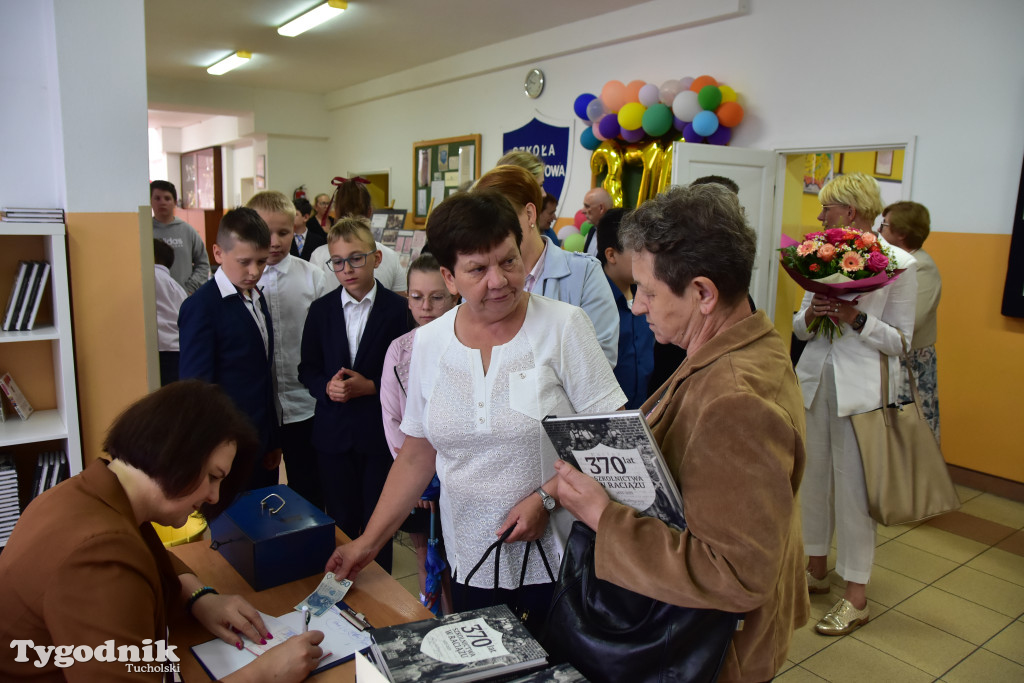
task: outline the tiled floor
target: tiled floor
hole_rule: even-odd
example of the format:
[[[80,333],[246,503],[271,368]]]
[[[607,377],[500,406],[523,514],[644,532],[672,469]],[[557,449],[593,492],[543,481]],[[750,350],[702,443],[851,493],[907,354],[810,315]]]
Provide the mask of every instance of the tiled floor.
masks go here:
[[[958,486],[963,505],[961,510],[921,524],[878,529],[875,564],[868,592],[871,616],[869,623],[847,636],[833,638],[819,635],[813,630],[814,623],[842,596],[842,581],[832,572],[832,594],[811,596],[812,620],[794,634],[787,662],[775,680],[781,683],[890,681],[968,683],[1024,682],[1024,504]],[[419,595],[415,555],[406,538],[395,542],[393,574],[412,595]]]

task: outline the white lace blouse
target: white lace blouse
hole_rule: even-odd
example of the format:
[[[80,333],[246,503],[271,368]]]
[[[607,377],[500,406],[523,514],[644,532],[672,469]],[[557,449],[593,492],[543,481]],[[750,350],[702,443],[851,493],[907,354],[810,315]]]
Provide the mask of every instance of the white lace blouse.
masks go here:
[[[486,550],[511,509],[554,474],[555,453],[539,422],[544,416],[617,410],[626,401],[597,340],[592,323],[580,308],[537,295],[531,295],[522,329],[506,344],[493,347],[488,373],[484,373],[480,350],[465,347],[457,338],[453,327],[461,305],[418,331],[411,361],[407,406],[401,429],[410,436],[426,438],[437,451],[436,466],[441,485],[440,506],[447,553],[455,578],[461,583]],[[525,544],[517,543],[502,547],[499,587],[513,589],[518,585]],[[524,584],[546,583],[550,580],[535,548],[530,554]],[[554,574],[560,559],[550,523],[541,541]],[[485,588],[493,587],[493,555],[471,579],[470,586]]]

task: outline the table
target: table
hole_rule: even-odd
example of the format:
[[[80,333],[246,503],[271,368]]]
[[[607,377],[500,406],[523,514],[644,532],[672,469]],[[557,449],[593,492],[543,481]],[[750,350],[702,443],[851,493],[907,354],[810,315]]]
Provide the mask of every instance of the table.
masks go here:
[[[220,593],[241,595],[264,613],[277,616],[289,611],[317,587],[323,575],[319,574],[259,592],[254,591],[220,554],[209,547],[209,539],[168,549],[192,569],[205,584],[215,587]],[[432,618],[432,614],[375,562],[361,571],[345,598],[345,602],[358,612],[362,612],[374,628]],[[181,655],[181,678],[186,683],[210,681],[209,677],[187,648],[209,640],[213,637],[200,625],[192,619],[184,618],[171,624],[173,639]],[[314,681],[355,681],[354,663],[350,661],[309,678]],[[336,528],[336,543],[340,545],[349,542],[348,536]]]

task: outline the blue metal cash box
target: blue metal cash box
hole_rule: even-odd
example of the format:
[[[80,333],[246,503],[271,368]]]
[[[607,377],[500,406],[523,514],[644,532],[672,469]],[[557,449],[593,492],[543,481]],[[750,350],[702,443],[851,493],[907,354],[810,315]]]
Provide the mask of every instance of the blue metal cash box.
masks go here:
[[[335,521],[285,485],[276,485],[242,493],[234,503],[210,524],[212,542],[211,547],[217,550],[254,589],[258,591],[324,572],[324,567],[335,546]]]

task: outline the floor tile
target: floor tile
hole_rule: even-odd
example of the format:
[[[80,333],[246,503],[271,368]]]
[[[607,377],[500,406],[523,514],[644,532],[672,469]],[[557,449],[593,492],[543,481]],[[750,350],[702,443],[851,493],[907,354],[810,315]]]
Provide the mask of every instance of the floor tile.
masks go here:
[[[899,538],[899,542],[909,545],[961,564],[968,561],[988,549],[989,545],[932,526],[922,525],[906,533]]]
[[[1024,613],[1024,587],[985,573],[964,565],[932,584],[940,589],[1008,616],[1016,618]]]
[[[403,578],[409,576],[417,577],[418,573],[418,563],[415,551],[397,542],[393,542],[393,562],[391,575],[396,578]]]
[[[904,662],[939,677],[976,649],[975,645],[897,611],[893,610],[874,619],[852,633],[851,637],[866,643]]]
[[[926,584],[889,569],[875,565],[872,570],[871,580],[867,588],[868,593],[872,600],[882,605],[890,607],[894,606],[926,587]]]
[[[1024,623],[1014,622],[987,642],[984,648],[1012,660],[1018,664],[1024,665]]]
[[[976,645],[981,645],[1012,622],[1012,618],[934,587],[928,587],[895,607],[895,610]]]
[[[887,526],[880,524],[876,527],[877,535],[890,539],[896,538],[910,530],[919,526],[919,523],[915,522],[914,523],[891,526]]]
[[[955,488],[962,503],[972,499],[982,494],[982,491],[958,484],[955,484]]]
[[[1018,529],[1024,527],[1024,503],[1017,502],[988,493],[984,493],[963,504],[959,511],[986,519]]]
[[[997,548],[992,548],[965,564],[970,567],[1013,583],[1024,586],[1024,558]]]
[[[941,680],[951,683],[1020,683],[1024,678],[1024,666],[986,650],[980,649],[966,659],[951,671],[945,674]]]
[[[799,666],[796,666],[789,669],[784,673],[775,677],[774,680],[777,683],[822,683],[822,678]]]
[[[996,547],[1016,555],[1024,557],[1024,531],[1018,531],[996,544]]]
[[[796,665],[794,662],[787,659],[777,672],[776,674],[776,678],[783,673],[787,671]]]
[[[903,543],[898,540],[893,540],[877,548],[874,561],[875,565],[884,567],[925,583],[930,583],[958,567],[957,563]]]
[[[801,663],[801,667],[833,683],[863,683],[867,681],[899,681],[903,683],[932,683],[934,676],[854,638],[844,637],[840,641]]]
[[[929,520],[924,524],[991,546],[1006,538],[1014,533],[1014,528],[959,511],[953,511]]]
[[[404,589],[414,597],[419,598],[419,587],[418,576],[414,575],[397,579]]]
[[[816,618],[809,621],[808,625],[794,632],[791,639],[789,650],[787,655],[788,659],[796,663],[800,663],[825,648],[839,642],[834,638],[824,636],[814,631],[814,624],[819,620]]]

